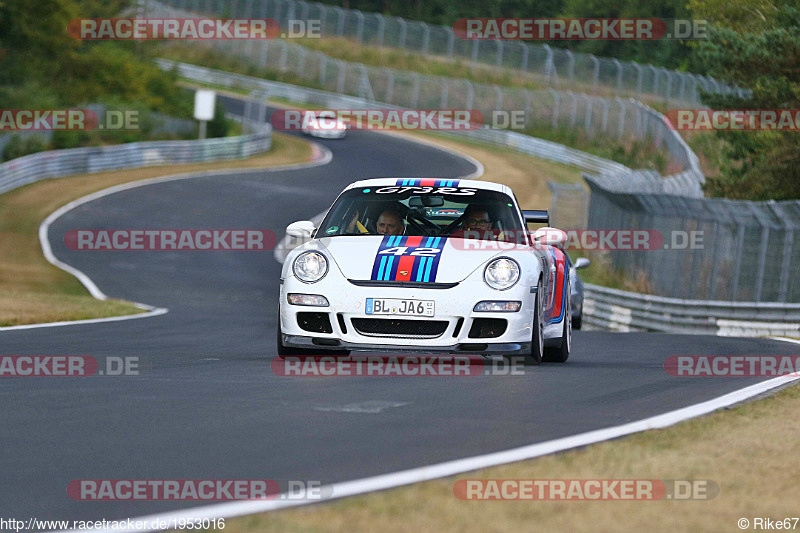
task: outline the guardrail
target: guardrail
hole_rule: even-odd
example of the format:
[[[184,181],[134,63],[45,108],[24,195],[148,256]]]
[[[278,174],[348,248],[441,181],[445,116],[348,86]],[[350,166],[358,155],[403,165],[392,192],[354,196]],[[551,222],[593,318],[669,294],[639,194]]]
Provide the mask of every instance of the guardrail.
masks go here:
[[[113,170],[165,165],[215,161],[244,158],[270,150],[272,141],[272,128],[268,125],[261,125],[258,133],[243,136],[182,141],[150,141],[108,146],[79,148],[41,152],[17,158],[0,164],[0,194],[30,183],[43,179]]]
[[[584,283],[584,320],[587,324],[618,331],[648,331],[721,335],[726,336],[779,336],[800,337],[800,304],[710,301],[677,299],[634,293]]]

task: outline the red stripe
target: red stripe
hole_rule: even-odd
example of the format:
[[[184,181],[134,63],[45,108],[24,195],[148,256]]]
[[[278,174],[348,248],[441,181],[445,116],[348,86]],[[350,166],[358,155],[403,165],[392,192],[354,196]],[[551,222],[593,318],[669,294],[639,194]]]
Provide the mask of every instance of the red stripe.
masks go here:
[[[562,303],[562,299],[564,298],[563,289],[564,289],[563,284],[565,274],[565,254],[558,249],[555,249],[556,261],[556,274],[555,278],[556,288],[554,296],[554,303],[551,314],[552,319],[558,317],[561,311]],[[565,311],[570,313],[570,310]]]
[[[415,256],[402,256],[399,261],[398,266],[396,273],[395,280],[398,281],[409,281],[410,279],[414,264]],[[400,273],[405,271],[405,274]]]
[[[405,246],[412,247],[417,247],[421,244],[422,236],[409,236],[406,241]]]
[[[435,186],[436,179],[423,179],[421,180],[420,181],[420,186]]]

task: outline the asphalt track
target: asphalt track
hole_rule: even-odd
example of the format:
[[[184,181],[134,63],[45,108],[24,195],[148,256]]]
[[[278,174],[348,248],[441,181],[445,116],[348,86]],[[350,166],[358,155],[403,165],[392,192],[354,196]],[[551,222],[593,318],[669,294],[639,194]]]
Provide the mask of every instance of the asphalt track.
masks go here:
[[[248,479],[344,481],[506,449],[637,420],[719,396],[761,380],[749,378],[679,378],[669,376],[662,367],[667,356],[683,354],[773,355],[797,353],[797,347],[774,340],[584,331],[575,333],[573,354],[565,365],[545,364],[520,376],[303,378],[277,377],[272,371],[280,266],[269,252],[74,252],[65,248],[62,238],[69,229],[245,228],[274,230],[281,238],[286,224],[322,212],[345,185],[359,178],[394,175],[457,177],[475,171],[470,163],[452,154],[392,137],[353,131],[345,140],[319,141],[333,152],[332,163],[312,168],[258,173],[237,172],[149,185],[106,196],[72,210],[52,224],[49,235],[56,257],[88,274],[105,294],[170,309],[167,315],[128,321],[0,332],[0,355],[44,355],[138,356],[141,376],[72,378],[0,378],[2,440],[0,498],[3,517],[76,520],[125,518],[199,505],[191,502],[88,502],[69,499],[65,487],[74,479]]]

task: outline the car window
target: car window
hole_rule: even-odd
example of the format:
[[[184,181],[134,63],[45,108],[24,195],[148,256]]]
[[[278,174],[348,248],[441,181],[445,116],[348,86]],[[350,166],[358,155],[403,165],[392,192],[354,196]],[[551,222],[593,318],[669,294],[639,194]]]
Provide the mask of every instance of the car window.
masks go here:
[[[380,186],[349,189],[339,197],[320,226],[317,233],[319,237],[346,235],[410,235],[463,237],[464,231],[470,231],[470,238],[480,238],[474,230],[480,230],[488,238],[497,239],[522,229],[520,216],[510,196],[499,192],[469,188]]]

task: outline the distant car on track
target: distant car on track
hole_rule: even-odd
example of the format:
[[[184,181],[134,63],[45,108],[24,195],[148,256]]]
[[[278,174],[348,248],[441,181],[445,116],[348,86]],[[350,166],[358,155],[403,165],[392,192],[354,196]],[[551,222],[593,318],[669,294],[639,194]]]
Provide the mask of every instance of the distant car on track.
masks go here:
[[[381,351],[522,356],[526,364],[567,361],[572,343],[571,282],[572,264],[563,246],[567,234],[551,227],[529,232],[525,223],[548,224],[548,211],[521,211],[513,193],[507,186],[490,182],[452,179],[384,178],[354,182],[339,195],[317,228],[312,221],[298,221],[287,227],[287,236],[308,240],[287,254],[281,276],[277,349],[280,356],[311,354],[347,354],[353,351]]]
[[[311,111],[307,111],[302,128],[302,132],[307,135],[319,138],[332,139],[337,139],[344,138],[349,128],[347,124],[339,120],[335,112],[331,111],[323,111],[317,112]]]

